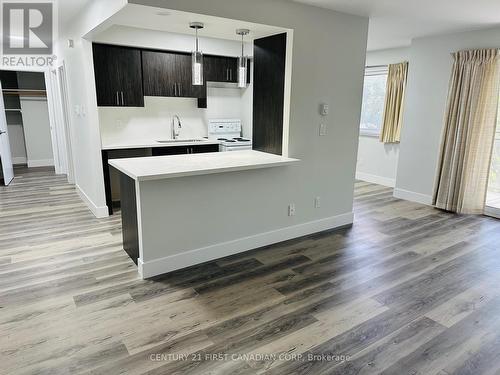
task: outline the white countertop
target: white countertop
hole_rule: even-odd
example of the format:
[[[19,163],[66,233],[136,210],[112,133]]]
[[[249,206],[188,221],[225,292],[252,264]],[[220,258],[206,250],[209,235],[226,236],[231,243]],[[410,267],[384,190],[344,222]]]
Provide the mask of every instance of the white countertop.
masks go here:
[[[133,179],[139,181],[155,180],[189,176],[220,173],[273,167],[291,164],[300,160],[252,150],[242,150],[244,151],[192,154],[151,157],[118,159],[109,160],[109,164]]]
[[[181,141],[164,143],[156,141],[138,141],[131,143],[127,143],[105,144],[102,145],[102,150],[115,150],[122,149],[145,148],[165,147],[186,146],[209,145],[220,144],[221,141],[204,139],[200,141],[191,141],[187,140],[184,142]]]

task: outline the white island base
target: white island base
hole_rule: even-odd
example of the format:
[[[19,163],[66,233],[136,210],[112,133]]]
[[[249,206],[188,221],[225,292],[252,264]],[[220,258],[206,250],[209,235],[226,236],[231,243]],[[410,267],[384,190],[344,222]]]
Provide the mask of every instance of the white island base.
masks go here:
[[[343,215],[300,224],[287,214],[287,208],[295,190],[285,186],[280,187],[278,181],[284,181],[284,174],[293,174],[296,159],[255,151],[254,150],[230,152],[110,160],[109,164],[120,171],[124,249],[138,265],[140,276],[147,278],[300,236],[352,223],[352,215]]]

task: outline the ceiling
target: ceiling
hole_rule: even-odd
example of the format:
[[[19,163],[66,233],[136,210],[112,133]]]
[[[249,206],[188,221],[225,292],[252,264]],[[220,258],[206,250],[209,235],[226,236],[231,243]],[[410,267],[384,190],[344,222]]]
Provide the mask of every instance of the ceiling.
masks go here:
[[[59,0],[57,3],[57,7],[59,22],[60,27],[64,27],[85,5],[92,0]]]
[[[408,46],[413,38],[418,37],[489,27],[500,25],[500,0],[292,0],[301,3],[332,9],[342,12],[370,17],[368,44],[368,50],[372,50]]]
[[[271,35],[282,32],[286,29],[277,27],[205,15],[201,15],[190,13],[153,7],[149,7],[133,4],[129,4],[106,21],[108,27],[115,25],[125,26],[160,31],[193,35],[194,31],[188,27],[190,22],[203,22],[205,26],[200,32],[200,36],[232,40],[241,40],[241,36],[236,34],[236,29],[241,28],[246,28],[250,30],[250,34],[244,39],[253,39]]]

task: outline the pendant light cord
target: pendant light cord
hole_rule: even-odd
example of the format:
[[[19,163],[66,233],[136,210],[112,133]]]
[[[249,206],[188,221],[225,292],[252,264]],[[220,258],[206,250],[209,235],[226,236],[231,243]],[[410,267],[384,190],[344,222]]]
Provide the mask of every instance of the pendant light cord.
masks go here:
[[[198,47],[199,49],[198,40],[198,28],[196,28],[196,51],[198,54]]]
[[[243,60],[244,54],[244,36],[243,34],[241,35],[242,43],[241,49],[242,53],[241,56]]]

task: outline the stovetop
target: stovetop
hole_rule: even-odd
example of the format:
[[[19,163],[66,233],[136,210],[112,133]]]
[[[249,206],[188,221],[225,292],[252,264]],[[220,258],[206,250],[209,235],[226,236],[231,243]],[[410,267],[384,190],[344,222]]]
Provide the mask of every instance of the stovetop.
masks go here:
[[[218,138],[217,140],[221,141],[224,143],[248,143],[252,140],[239,137],[234,137],[236,138]]]

